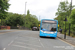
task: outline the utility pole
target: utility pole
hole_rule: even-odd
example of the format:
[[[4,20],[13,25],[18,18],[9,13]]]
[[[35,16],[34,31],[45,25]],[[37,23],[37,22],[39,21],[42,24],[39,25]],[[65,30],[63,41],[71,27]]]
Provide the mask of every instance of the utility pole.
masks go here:
[[[70,13],[71,15],[72,7],[72,0],[71,1],[70,9]],[[69,37],[70,35],[70,29],[71,23],[69,21]],[[71,17],[70,18],[71,20]]]

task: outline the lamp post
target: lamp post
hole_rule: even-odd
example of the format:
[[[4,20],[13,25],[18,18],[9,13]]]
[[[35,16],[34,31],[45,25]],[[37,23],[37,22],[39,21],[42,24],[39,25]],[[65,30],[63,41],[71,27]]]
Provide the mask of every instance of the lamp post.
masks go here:
[[[65,15],[65,21],[64,19],[65,23],[65,30],[64,39],[66,39],[66,30],[67,32],[66,27],[66,23],[67,19]]]
[[[26,4],[27,2],[25,2],[25,16],[26,16]],[[26,23],[24,18],[24,21],[26,26]],[[25,17],[24,17],[25,18]]]
[[[25,2],[25,15],[26,13],[26,3],[28,2]]]
[[[71,23],[69,21],[69,34],[68,34],[70,37],[70,29]],[[70,9],[70,13],[71,15],[72,5],[72,0],[71,1]],[[71,20],[71,17],[70,18]]]

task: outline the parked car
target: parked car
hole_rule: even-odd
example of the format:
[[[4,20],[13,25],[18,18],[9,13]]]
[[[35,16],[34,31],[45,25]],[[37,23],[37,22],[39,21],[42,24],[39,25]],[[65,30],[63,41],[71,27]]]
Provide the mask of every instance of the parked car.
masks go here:
[[[34,31],[38,31],[39,30],[38,27],[32,27],[33,32]]]

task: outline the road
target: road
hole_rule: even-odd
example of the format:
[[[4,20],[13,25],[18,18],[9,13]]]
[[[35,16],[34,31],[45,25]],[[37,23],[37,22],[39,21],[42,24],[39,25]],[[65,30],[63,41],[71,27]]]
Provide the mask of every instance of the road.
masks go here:
[[[72,46],[67,43],[66,43],[61,40],[57,38],[56,39],[50,38],[46,38],[44,37],[40,38],[39,35],[39,31],[23,30],[20,30],[18,31],[19,30],[11,32],[5,33],[0,33],[0,50],[75,50],[75,47]]]

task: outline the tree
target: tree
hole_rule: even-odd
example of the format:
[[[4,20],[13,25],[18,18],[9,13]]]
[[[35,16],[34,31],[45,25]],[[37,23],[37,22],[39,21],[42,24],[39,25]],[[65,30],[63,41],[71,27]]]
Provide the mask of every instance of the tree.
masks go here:
[[[75,9],[73,9],[71,15],[70,14],[72,26],[72,30],[75,31]]]
[[[64,27],[63,24],[64,26],[64,22],[63,22],[65,18],[65,14],[66,15],[68,11],[69,14],[68,10],[69,12],[69,5],[67,0],[66,2],[64,1],[62,2],[60,2],[60,3],[57,10],[59,12],[56,12],[57,17],[55,18],[57,19],[60,26],[63,27]]]
[[[0,0],[0,18],[2,22],[2,19],[5,19],[7,15],[7,11],[10,5],[8,2],[8,0]]]
[[[24,23],[23,18],[23,16],[19,14],[8,13],[8,16],[5,21],[6,25],[13,26],[17,26],[17,24],[21,25],[21,27]]]
[[[70,5],[68,1],[66,0],[67,1],[60,2],[60,3],[57,10],[56,15],[58,17],[54,18],[57,19],[60,26],[64,29],[65,21],[64,23],[65,15],[68,20],[66,23],[67,28],[66,26],[67,30],[68,28],[68,27],[70,20],[69,22],[70,17],[69,19],[70,13]],[[74,7],[75,6],[72,6],[72,10]]]
[[[72,20],[71,21],[72,24],[75,24],[75,9],[73,9],[71,15],[70,15]]]
[[[36,16],[37,15],[34,15],[30,14],[30,11],[28,9],[27,14],[25,17],[25,22],[24,26],[30,28],[32,28],[34,26],[38,26],[38,20]]]
[[[9,12],[7,15],[7,18],[5,20],[5,25],[14,26],[21,25],[19,26],[24,26],[28,28],[32,28],[33,26],[37,26],[38,28],[39,24],[38,26],[39,22],[36,16],[37,15],[34,15],[30,14],[30,11],[28,9],[27,14],[27,15],[22,14],[24,15],[20,14],[12,13]]]

